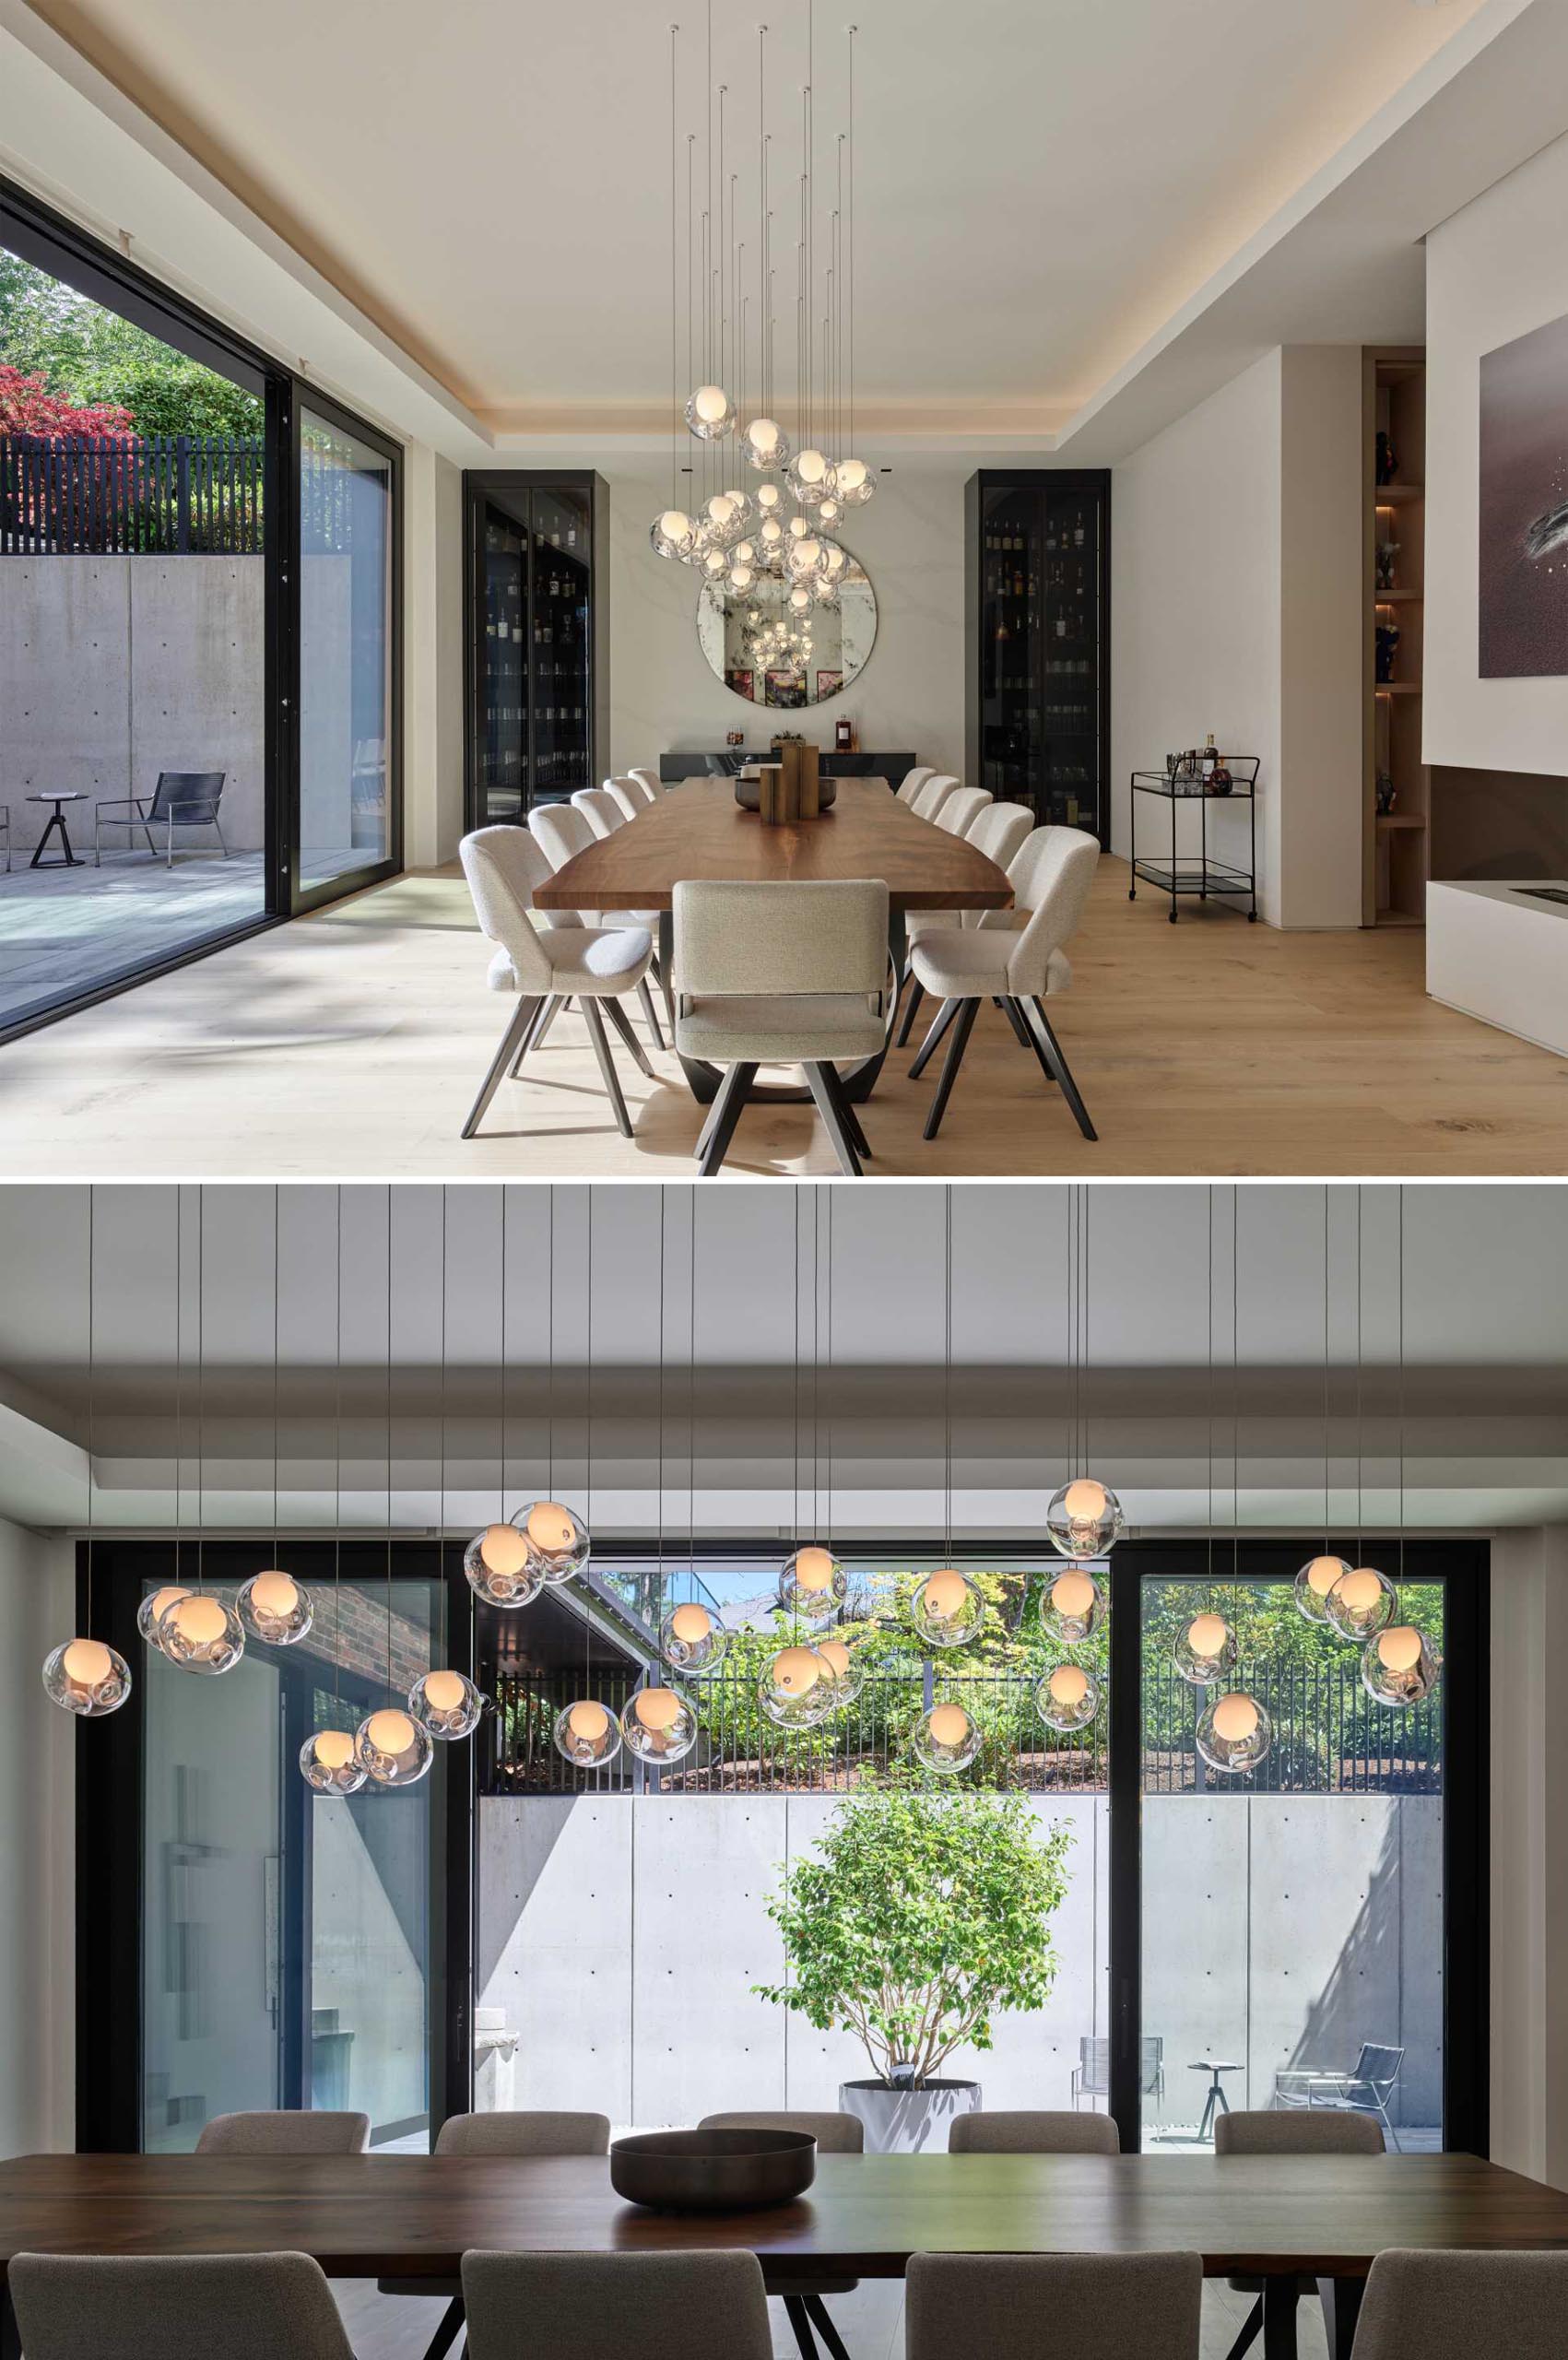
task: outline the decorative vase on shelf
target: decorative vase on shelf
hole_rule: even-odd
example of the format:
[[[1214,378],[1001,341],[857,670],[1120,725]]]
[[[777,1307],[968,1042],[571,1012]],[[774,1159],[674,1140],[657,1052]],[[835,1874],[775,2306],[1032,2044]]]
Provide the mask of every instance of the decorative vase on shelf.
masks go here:
[[[1375,651],[1376,655],[1376,682],[1380,685],[1392,685],[1395,664],[1401,635],[1399,626],[1391,622],[1379,622],[1376,627]]]

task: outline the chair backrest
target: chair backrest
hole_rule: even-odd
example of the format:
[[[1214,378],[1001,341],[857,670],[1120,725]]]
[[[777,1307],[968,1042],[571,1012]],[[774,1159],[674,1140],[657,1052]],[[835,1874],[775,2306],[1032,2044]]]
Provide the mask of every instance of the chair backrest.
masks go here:
[[[657,803],[661,798],[664,791],[656,771],[644,767],[637,767],[630,770],[625,775],[641,789],[647,803],[651,806]]]
[[[1568,2337],[1568,2253],[1387,2249],[1375,2256],[1367,2278],[1354,2339],[1354,2360],[1478,2360],[1480,2355],[1506,2354],[1508,2360],[1561,2360]]]
[[[896,792],[897,799],[908,806],[913,806],[925,785],[936,773],[933,766],[914,766],[906,773]]]
[[[1008,982],[1017,995],[1035,997],[1045,993],[1050,957],[1071,940],[1086,906],[1100,856],[1099,841],[1084,832],[1066,827],[1045,827],[1032,832],[1008,870],[1018,909],[1031,914],[1014,938],[1008,967]]]
[[[931,776],[918,792],[913,807],[917,816],[934,821],[947,799],[959,788],[960,783],[956,775],[937,773]]]
[[[905,2360],[950,2360],[954,2353],[983,2353],[988,2360],[1037,2360],[1046,2351],[1086,2360],[1197,2360],[1203,2262],[1196,2252],[1155,2252],[1122,2255],[914,2254],[906,2267]]]
[[[253,2256],[98,2257],[17,2254],[9,2263],[8,2279],[22,2347],[29,2360],[147,2360],[150,2354],[222,2354],[227,2360],[354,2360],[331,2290],[317,2262],[303,2254],[285,2252]]]
[[[527,828],[548,860],[553,874],[596,839],[584,815],[569,804],[539,804],[528,815]],[[609,782],[607,791],[613,790],[613,782]]]
[[[647,807],[647,799],[639,786],[629,779],[622,777],[612,777],[605,782],[605,791],[616,800],[627,820],[636,819]]]
[[[533,996],[552,991],[551,968],[539,944],[532,912],[533,891],[553,873],[546,854],[528,831],[502,822],[474,832],[460,841],[459,855],[482,934],[509,954],[519,990]]]
[[[620,802],[606,787],[576,790],[571,797],[572,806],[582,812],[595,840],[604,840],[627,823],[627,815]]]
[[[439,2132],[434,2150],[438,2155],[569,2156],[607,2154],[611,2129],[607,2117],[593,2113],[537,2111],[501,2111],[461,2114],[447,2118]]]
[[[989,2111],[982,2109],[956,2117],[949,2128],[949,2146],[951,2153],[1048,2154],[1093,2153],[1114,2154],[1121,2151],[1116,2125],[1108,2115],[1079,2111]]]
[[[172,816],[176,825],[197,824],[216,818],[227,773],[218,771],[199,773],[159,772],[147,816],[149,820]]]
[[[233,2112],[213,2118],[201,2129],[195,2152],[201,2154],[275,2155],[351,2154],[365,2153],[369,2143],[370,2118],[365,2113],[298,2110]]]
[[[945,799],[935,823],[944,831],[959,837],[967,837],[975,821],[995,800],[989,791],[979,787],[960,787]]]
[[[621,2360],[633,2348],[643,2360],[772,2360],[768,2310],[760,2265],[752,2252],[695,2250],[682,2253],[527,2253],[469,2251],[462,2257],[462,2280],[470,2360]]]
[[[1372,2114],[1339,2108],[1313,2107],[1219,2112],[1213,2124],[1216,2154],[1381,2154],[1386,2145],[1381,2125]]]
[[[966,840],[1002,868],[1007,869],[1035,825],[1032,812],[1024,805],[995,800],[981,810],[969,830]]]
[[[674,886],[675,991],[683,997],[864,995],[881,1003],[888,978],[888,887],[880,880],[787,881],[686,880]]]
[[[699,2127],[796,2130],[813,2135],[820,2153],[860,2154],[864,2152],[864,2124],[860,2118],[845,2113],[795,2110],[765,2111],[749,2110],[711,2114],[702,2118]]]
[[[1358,2061],[1350,2079],[1355,2082],[1370,2084],[1380,2099],[1385,2101],[1398,2077],[1405,2048],[1372,2044],[1362,2046]]]

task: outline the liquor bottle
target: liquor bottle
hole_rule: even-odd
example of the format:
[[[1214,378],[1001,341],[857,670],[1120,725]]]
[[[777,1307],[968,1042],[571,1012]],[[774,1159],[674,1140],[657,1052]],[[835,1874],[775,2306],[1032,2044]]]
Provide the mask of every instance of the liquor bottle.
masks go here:
[[[1220,757],[1213,733],[1209,733],[1199,759],[1199,775],[1205,783],[1210,781],[1220,765]]]
[[[1085,527],[1081,510],[1077,516],[1073,538],[1075,547],[1081,549],[1085,542]]]

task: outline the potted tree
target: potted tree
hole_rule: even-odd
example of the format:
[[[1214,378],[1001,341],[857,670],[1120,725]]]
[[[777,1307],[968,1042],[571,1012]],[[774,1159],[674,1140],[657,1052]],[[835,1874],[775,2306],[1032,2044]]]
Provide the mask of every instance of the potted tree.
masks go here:
[[[769,1912],[782,1932],[789,1973],[782,1986],[755,1986],[760,1996],[801,2013],[818,2029],[852,2032],[866,2047],[873,2076],[841,2085],[840,2106],[863,2119],[867,2149],[880,2153],[945,2146],[949,2119],[980,2103],[976,2082],[941,2079],[940,2067],[963,2045],[988,2049],[998,2012],[1039,2008],[1052,1989],[1056,1964],[1049,1920],[1067,1892],[1065,1856],[1072,1835],[1064,1825],[1042,1832],[1020,1795],[913,1789],[858,1792],[841,1804],[814,1855],[791,1865]]]

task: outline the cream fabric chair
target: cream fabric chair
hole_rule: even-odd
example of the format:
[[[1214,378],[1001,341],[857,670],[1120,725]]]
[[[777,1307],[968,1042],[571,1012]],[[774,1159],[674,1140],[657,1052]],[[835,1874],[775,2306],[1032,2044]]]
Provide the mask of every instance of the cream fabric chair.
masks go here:
[[[927,782],[937,774],[933,766],[914,766],[908,771],[896,792],[896,799],[912,808]]]
[[[844,2346],[825,2307],[824,2297],[853,2293],[860,2283],[856,2278],[841,2276],[805,2280],[793,2273],[775,2282],[764,2269],[764,2285],[767,2295],[782,2298],[802,2360],[819,2360],[814,2334],[820,2336],[833,2360],[847,2360]],[[699,2128],[777,2129],[808,2132],[815,2138],[819,2154],[863,2154],[864,2124],[858,2117],[840,2112],[826,2113],[799,2110],[718,2112],[702,2118]]]
[[[968,838],[976,820],[994,801],[989,790],[978,787],[959,787],[945,800],[935,821],[942,831],[961,838]]]
[[[674,894],[675,1044],[681,1056],[717,1062],[729,1068],[698,1145],[699,1174],[705,1177],[720,1170],[760,1065],[780,1063],[801,1066],[845,1174],[857,1177],[868,1147],[836,1067],[874,1056],[886,1044],[889,890],[882,881],[772,882],[689,880],[676,883]]]
[[[955,775],[936,773],[929,778],[917,794],[913,806],[916,816],[935,821],[947,799],[959,788],[960,783]]]
[[[627,816],[620,803],[605,788],[587,788],[574,791],[570,799],[572,808],[581,811],[596,841],[604,841],[627,823]]]
[[[16,2254],[7,2272],[21,2347],[29,2360],[355,2360],[328,2283],[317,2262],[301,2253],[284,2252],[252,2256],[94,2257]]]
[[[620,813],[620,825],[643,807],[639,798],[632,798],[632,808],[614,791],[617,783],[612,780],[601,790],[578,790],[569,805],[539,805],[529,815],[528,827],[554,872],[601,838],[599,820],[581,805],[579,798],[596,795]],[[666,1044],[646,978],[638,985],[638,997],[654,1045],[662,1051]],[[616,914],[615,924],[643,926],[656,943],[659,922],[658,912],[638,910]],[[613,1018],[643,1070],[653,1075],[618,1008]],[[593,910],[574,913],[579,926],[602,926],[606,914]],[[543,913],[549,925],[571,924],[572,914]],[[539,1047],[553,1018],[553,1011],[531,1046]],[[656,955],[651,970],[658,977]],[[603,803],[595,808],[602,816]]]
[[[1217,2113],[1214,2124],[1215,2153],[1218,2156],[1308,2154],[1381,2154],[1386,2151],[1381,2121],[1363,2112],[1326,2107],[1295,2110],[1243,2110]],[[1255,2295],[1255,2304],[1232,2346],[1226,2360],[1240,2360],[1258,2335],[1264,2324],[1263,2281],[1258,2277],[1231,2276],[1227,2282],[1232,2291]],[[1314,2281],[1305,2279],[1295,2282],[1294,2295],[1312,2293]],[[1326,2311],[1333,2296],[1325,2291]],[[1332,2281],[1319,2283],[1323,2290],[1332,2286]],[[1328,2340],[1331,2353],[1335,2342],[1331,2331]]]
[[[1121,2151],[1116,2124],[1107,2115],[1069,2111],[990,2111],[983,2109],[956,2117],[949,2127],[949,2148],[951,2153],[1018,2154],[1042,2154],[1084,2153],[1116,2154]]]
[[[771,2339],[761,2269],[751,2252],[694,2250],[678,2253],[559,2253],[468,2252],[463,2257],[463,2283],[468,2319],[468,2360],[626,2360],[632,2352],[648,2360],[771,2360]]]
[[[482,933],[507,955],[521,1000],[463,1128],[464,1139],[473,1137],[505,1074],[517,1075],[527,1049],[536,1044],[556,1011],[568,997],[579,1000],[619,1127],[630,1139],[631,1127],[606,1036],[601,1008],[607,1011],[643,1071],[652,1079],[653,1071],[619,1005],[619,995],[633,990],[646,976],[653,956],[652,938],[643,926],[536,926],[533,914],[533,892],[552,873],[547,856],[529,832],[507,823],[479,830],[464,838],[458,849]]]
[[[1376,2255],[1368,2275],[1354,2342],[1354,2360],[1560,2360],[1568,2345],[1568,2254],[1558,2250],[1513,2252],[1387,2249]]]
[[[631,769],[625,774],[629,780],[640,787],[649,807],[655,805],[662,799],[664,789],[655,770],[641,767]]]
[[[367,2113],[301,2110],[237,2111],[210,2118],[199,2133],[195,2152],[200,2154],[269,2155],[362,2154],[368,2148],[371,2125]]]
[[[1005,801],[993,801],[978,814],[969,830],[966,840],[1001,868],[1007,870],[1034,827],[1033,815],[1027,806]],[[964,912],[961,921],[966,926],[977,925],[983,917],[1002,913]]]
[[[1067,828],[1034,831],[1008,871],[1023,920],[1016,932],[951,926],[921,934],[910,949],[910,969],[921,990],[941,999],[943,1006],[910,1070],[916,1079],[950,1027],[953,1034],[923,1136],[929,1140],[937,1134],[980,1007],[987,998],[998,998],[1032,1049],[1047,1080],[1058,1082],[1085,1139],[1097,1137],[1045,1012],[1045,998],[1065,993],[1072,978],[1065,950],[1082,916],[1099,858],[1099,842],[1085,832]]]
[[[639,784],[624,777],[611,777],[605,782],[604,790],[619,805],[627,820],[637,819],[649,806],[648,798]]]
[[[1088,2360],[1198,2360],[1202,2260],[1196,2252],[1151,2252],[1113,2256],[917,2253],[911,2257],[906,2272],[905,2360],[953,2360],[958,2354],[984,2354],[984,2360],[1042,2360],[1045,2354]]]

